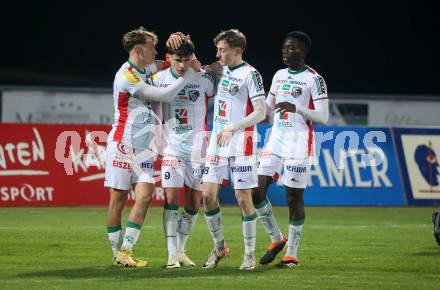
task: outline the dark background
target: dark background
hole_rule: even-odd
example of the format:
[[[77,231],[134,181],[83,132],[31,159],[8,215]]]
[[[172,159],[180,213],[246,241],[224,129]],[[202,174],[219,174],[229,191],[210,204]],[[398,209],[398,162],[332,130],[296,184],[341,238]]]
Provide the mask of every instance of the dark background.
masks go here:
[[[23,1],[2,5],[2,30],[0,76],[0,85],[12,85],[112,87],[114,74],[127,57],[121,45],[122,34],[141,25],[159,35],[158,58],[164,58],[164,43],[170,33],[176,31],[190,33],[195,43],[199,59],[205,64],[216,59],[212,38],[223,29],[238,28],[247,36],[247,47],[244,58],[261,72],[267,89],[275,71],[283,66],[280,55],[282,42],[286,33],[293,30],[303,30],[312,37],[312,48],[307,63],[326,78],[330,93],[414,94],[440,95],[438,49],[437,39],[440,31],[437,8],[422,1],[397,1],[393,2],[359,1],[344,2],[334,1],[220,1],[182,2],[162,1],[51,2]]]

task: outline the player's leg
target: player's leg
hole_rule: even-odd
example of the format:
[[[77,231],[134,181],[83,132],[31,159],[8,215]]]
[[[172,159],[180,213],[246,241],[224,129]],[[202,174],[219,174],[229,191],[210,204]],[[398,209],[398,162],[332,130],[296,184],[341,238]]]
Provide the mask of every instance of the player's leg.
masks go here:
[[[267,264],[273,261],[278,253],[284,248],[288,238],[283,237],[275,218],[273,214],[272,206],[266,194],[269,186],[272,182],[277,180],[281,173],[282,167],[282,162],[280,157],[270,154],[261,155],[258,170],[258,187],[253,190],[253,200],[257,215],[266,232],[271,239],[271,243],[268,247],[266,253],[260,258],[260,264]]]
[[[134,259],[132,256],[132,251],[139,238],[141,230],[147,211],[151,204],[153,191],[154,191],[154,183],[141,182],[134,184],[133,189],[135,193],[135,201],[129,215],[121,249],[118,253],[117,260],[126,267],[144,267],[148,264],[146,261]]]
[[[180,264],[177,253],[177,234],[179,222],[179,217],[178,210],[180,203],[180,196],[181,190],[184,184],[184,179],[183,174],[184,166],[181,161],[177,156],[170,154],[165,154],[162,164],[162,187],[164,188],[166,196],[166,200],[163,213],[163,223],[168,253],[168,261],[166,267],[169,268],[176,268],[180,267]]]
[[[298,257],[297,253],[305,219],[304,195],[304,191],[307,185],[308,176],[310,167],[309,160],[286,160],[284,166],[284,182],[286,190],[286,197],[289,210],[289,230],[286,253],[282,260],[276,265],[280,267],[288,267],[295,268],[298,264]]]
[[[192,230],[197,222],[200,205],[202,198],[202,179],[205,166],[202,164],[194,162],[186,161],[185,172],[185,187],[184,206],[178,228],[177,235],[177,245],[179,260],[182,266],[194,267],[195,263],[186,255],[185,250],[186,243]]]
[[[188,257],[185,251],[185,247],[190,234],[196,223],[198,219],[198,213],[202,197],[202,190],[196,190],[190,187],[185,186],[185,194],[184,207],[182,213],[181,218],[179,222],[177,234],[177,249],[179,260],[182,266],[190,267],[194,267],[195,263]]]
[[[231,172],[231,178],[234,184],[235,195],[242,214],[242,230],[245,248],[245,251],[243,261],[240,267],[241,270],[253,270],[256,264],[255,259],[256,227],[257,214],[256,214],[252,199],[252,192],[258,185],[257,165],[255,156],[245,156],[239,157],[231,158],[231,164],[230,168]]]
[[[122,245],[117,258],[122,264],[128,267],[143,267],[147,265],[146,261],[139,260],[132,258],[132,250],[139,238],[140,233],[146,214],[151,203],[155,184],[153,163],[155,163],[151,154],[145,155],[151,157],[141,158],[144,152],[139,150],[132,163],[131,180],[132,187],[135,193],[135,201],[128,218],[126,229]]]
[[[107,215],[107,228],[108,236],[113,252],[113,261],[116,265],[117,261],[116,256],[121,247],[123,234],[122,232],[121,221],[122,212],[126,204],[128,198],[128,194],[131,184],[131,172],[122,166],[114,166],[130,158],[130,155],[118,151],[117,147],[118,143],[113,142],[109,142],[106,149],[105,176],[105,181],[104,185],[109,188],[110,200]]]
[[[110,200],[107,215],[107,228],[108,236],[111,246],[113,253],[113,260],[116,264],[116,256],[119,249],[122,243],[122,231],[121,222],[122,212],[126,204],[128,197],[128,190],[121,190],[110,188],[109,191],[110,196]]]
[[[227,160],[217,160],[217,164],[212,164],[212,162],[207,162],[205,169],[205,173],[203,177],[203,189],[202,196],[205,212],[205,219],[214,244],[214,248],[208,256],[208,259],[203,263],[203,268],[215,268],[218,262],[229,253],[229,247],[225,244],[224,237],[224,233],[221,221],[221,215],[220,206],[218,202],[218,195],[220,187],[224,180],[228,180],[228,176],[229,164]]]

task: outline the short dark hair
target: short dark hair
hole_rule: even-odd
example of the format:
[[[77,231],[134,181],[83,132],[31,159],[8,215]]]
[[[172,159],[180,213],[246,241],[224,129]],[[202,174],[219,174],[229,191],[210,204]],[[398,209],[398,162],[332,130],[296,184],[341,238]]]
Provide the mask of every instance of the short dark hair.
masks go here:
[[[135,29],[124,34],[122,41],[122,44],[125,50],[129,53],[133,47],[137,44],[142,44],[146,43],[146,41],[145,37],[149,36],[153,40],[155,45],[158,41],[158,36],[153,32],[146,30],[144,27],[140,26],[139,28]]]
[[[310,36],[306,33],[301,31],[293,31],[288,33],[287,34],[285,38],[294,38],[298,40],[302,43],[303,43],[307,53],[311,48],[311,40]]]
[[[217,45],[220,41],[224,40],[231,48],[241,48],[243,52],[244,51],[246,47],[246,38],[244,34],[237,29],[228,29],[230,30],[220,32],[213,40],[214,41],[214,45]]]
[[[166,48],[168,54],[173,54],[177,55],[181,57],[185,57],[190,56],[195,52],[195,48],[194,44],[191,40],[190,38],[186,37],[182,39],[182,43],[179,48],[175,49],[172,48],[167,46],[167,50]]]

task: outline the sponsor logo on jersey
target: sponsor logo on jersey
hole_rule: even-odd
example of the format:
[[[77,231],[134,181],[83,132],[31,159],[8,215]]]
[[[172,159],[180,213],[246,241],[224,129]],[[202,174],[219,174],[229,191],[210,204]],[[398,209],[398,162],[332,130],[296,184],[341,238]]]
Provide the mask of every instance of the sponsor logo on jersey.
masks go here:
[[[215,155],[209,155],[207,156],[207,160],[210,164],[214,165],[217,165],[219,162],[219,156]]]
[[[280,112],[279,116],[279,120],[288,120],[288,112],[284,112],[284,113],[281,114]]]
[[[239,90],[239,86],[237,84],[231,83],[229,90],[229,92],[231,95],[235,95]]]
[[[188,124],[188,113],[186,108],[178,108],[176,109],[175,110],[175,118],[176,118],[178,122],[177,126],[172,129],[177,133],[185,131],[188,131],[193,129],[192,126]]]
[[[121,143],[118,143],[117,146],[118,151],[125,155],[128,155],[133,153],[135,151],[130,147]]]
[[[302,88],[297,86],[293,86],[292,89],[292,96],[295,98],[299,97],[302,93]]]
[[[188,100],[188,95],[187,97],[186,91],[187,90],[183,89],[178,93],[177,98],[179,100]]]
[[[307,167],[305,166],[297,166],[287,165],[286,168],[286,170],[297,173],[306,173],[307,169]]]
[[[123,73],[123,74],[131,84],[135,85],[136,84],[141,80],[140,76],[136,73],[132,71],[128,70],[125,70]]]
[[[222,100],[219,100],[218,105],[218,115],[222,117],[226,117],[227,113],[227,102]]]
[[[288,112],[282,113],[284,114],[279,113],[279,118],[277,122],[277,127],[284,128],[288,128],[293,127],[293,121],[289,121]]]
[[[227,76],[227,79],[230,81],[241,83],[242,81],[243,80],[232,76]]]
[[[188,122],[188,118],[187,109],[183,108],[177,108],[179,109],[175,109],[175,118],[178,120],[179,124],[187,124]]]
[[[162,166],[175,167],[179,167],[180,165],[180,160],[172,159],[166,159],[164,160],[163,160],[161,164]]]
[[[131,171],[132,167],[131,169],[131,164],[129,162],[125,162],[116,160],[113,160],[112,165],[113,167],[123,169],[130,171]]]
[[[231,167],[231,171],[232,173],[239,172],[252,172],[252,166],[248,165],[244,165],[246,166],[233,166]]]
[[[282,86],[282,90],[286,91],[290,91],[291,85],[289,84],[285,84]]]
[[[229,80],[223,79],[221,83],[222,87],[223,87],[223,91],[225,92],[229,92],[229,83],[231,82],[227,81]]]
[[[263,82],[260,74],[256,71],[251,71],[252,78],[254,82],[256,89],[257,93],[258,92],[263,90]]]
[[[318,95],[325,94],[326,94],[327,89],[326,88],[326,84],[324,80],[321,76],[317,76],[316,79],[317,79],[317,83]]]
[[[198,90],[190,90],[189,93],[189,99],[193,102],[197,102],[195,101],[199,98],[200,92]]]

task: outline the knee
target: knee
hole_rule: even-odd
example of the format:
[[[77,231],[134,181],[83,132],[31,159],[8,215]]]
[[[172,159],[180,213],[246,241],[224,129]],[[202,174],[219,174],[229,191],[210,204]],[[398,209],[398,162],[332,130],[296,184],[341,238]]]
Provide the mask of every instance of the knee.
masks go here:
[[[123,192],[119,192],[116,194],[111,194],[110,196],[109,207],[112,208],[119,208],[124,207],[128,199],[128,194],[124,194]]]
[[[152,199],[152,194],[150,193],[144,193],[137,196],[136,197],[136,202],[143,205],[149,205],[151,203]]]
[[[203,203],[205,206],[205,207],[209,206],[208,207],[213,205],[216,201],[213,197],[214,196],[208,195],[203,194],[202,197]]]

